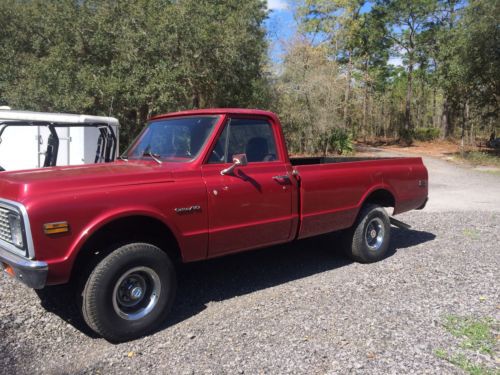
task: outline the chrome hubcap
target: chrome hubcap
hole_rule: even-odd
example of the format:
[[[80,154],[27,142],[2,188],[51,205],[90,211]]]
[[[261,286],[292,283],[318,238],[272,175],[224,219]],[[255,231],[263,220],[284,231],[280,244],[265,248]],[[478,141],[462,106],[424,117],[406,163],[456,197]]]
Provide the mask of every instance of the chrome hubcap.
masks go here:
[[[384,241],[385,232],[384,228],[384,224],[381,219],[376,217],[376,218],[371,219],[371,221],[367,224],[365,234],[365,241],[368,248],[373,251],[376,251],[380,249]]]
[[[149,314],[157,304],[161,293],[161,285],[159,277],[155,271],[148,267],[136,267],[126,272],[120,277],[115,285],[113,293],[113,307],[116,313],[122,318],[128,320],[138,320]]]
[[[142,288],[138,287],[134,287],[136,288],[133,288],[130,294],[131,299],[135,300],[139,300],[142,296],[143,295],[143,291]]]

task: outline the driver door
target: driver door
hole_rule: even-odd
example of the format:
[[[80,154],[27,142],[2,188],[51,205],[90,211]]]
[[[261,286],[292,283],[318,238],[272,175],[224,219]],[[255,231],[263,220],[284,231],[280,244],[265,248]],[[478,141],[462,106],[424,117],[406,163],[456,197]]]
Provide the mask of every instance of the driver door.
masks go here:
[[[292,190],[291,181],[287,173],[287,165],[277,151],[276,142],[276,130],[271,122],[266,119],[230,118],[214,147],[207,162],[201,168],[208,195],[209,237],[209,257],[285,242],[289,239],[292,225]],[[221,170],[232,165],[232,155],[245,153],[247,157],[249,165],[236,167],[232,173],[221,176]]]

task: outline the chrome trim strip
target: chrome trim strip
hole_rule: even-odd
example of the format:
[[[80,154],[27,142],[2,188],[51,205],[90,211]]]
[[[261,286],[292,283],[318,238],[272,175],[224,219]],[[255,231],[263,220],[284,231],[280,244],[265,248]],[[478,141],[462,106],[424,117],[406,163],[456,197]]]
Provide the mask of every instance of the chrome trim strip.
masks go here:
[[[3,198],[0,198],[0,206],[9,209],[15,208],[19,211],[23,219],[23,223],[26,239],[26,249],[24,250],[20,249],[13,245],[5,241],[0,239],[0,244],[4,249],[21,256],[26,257],[27,252],[27,259],[34,259],[35,255],[32,234],[31,230],[30,223],[27,211],[23,204]]]

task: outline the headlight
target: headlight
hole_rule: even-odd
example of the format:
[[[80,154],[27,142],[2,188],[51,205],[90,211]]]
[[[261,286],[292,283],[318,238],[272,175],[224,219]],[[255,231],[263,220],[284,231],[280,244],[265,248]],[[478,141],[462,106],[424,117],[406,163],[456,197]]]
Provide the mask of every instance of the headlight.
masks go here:
[[[10,211],[8,215],[8,218],[10,226],[12,242],[16,247],[23,248],[24,246],[23,237],[22,224],[22,220],[20,214],[16,212],[15,212]]]

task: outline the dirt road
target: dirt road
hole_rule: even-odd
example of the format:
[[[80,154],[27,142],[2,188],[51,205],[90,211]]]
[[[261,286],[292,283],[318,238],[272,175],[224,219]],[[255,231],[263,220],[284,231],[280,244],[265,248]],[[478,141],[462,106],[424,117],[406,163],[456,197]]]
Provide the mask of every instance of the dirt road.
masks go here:
[[[442,159],[430,157],[423,157],[424,163],[428,169],[429,173],[429,201],[424,211],[431,212],[468,211],[481,211],[496,212],[500,211],[500,173],[493,173],[464,165],[459,165]],[[362,148],[363,153],[369,154],[375,156],[403,156],[412,157],[417,155],[412,153],[390,152],[374,148]]]

